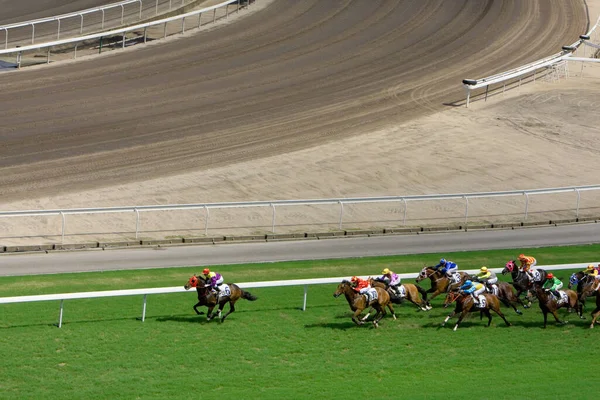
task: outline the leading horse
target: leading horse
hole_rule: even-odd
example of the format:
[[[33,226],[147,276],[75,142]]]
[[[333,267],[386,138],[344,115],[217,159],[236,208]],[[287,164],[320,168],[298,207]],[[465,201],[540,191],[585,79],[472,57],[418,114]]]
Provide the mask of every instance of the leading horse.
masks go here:
[[[390,296],[391,302],[395,304],[400,304],[405,299],[416,305],[420,310],[427,311],[431,309],[431,306],[427,300],[427,293],[424,289],[417,285],[409,283],[402,284],[398,286],[404,286],[405,296],[403,297],[398,296],[389,286],[386,282],[376,279],[371,279],[369,280],[371,287],[379,287],[386,290]],[[424,298],[420,298],[422,294]]]
[[[207,322],[216,317],[220,317],[222,323],[227,316],[235,311],[235,303],[241,298],[251,301],[257,300],[257,297],[248,292],[243,290],[238,286],[232,283],[227,284],[229,290],[222,289],[225,293],[217,295],[211,291],[209,286],[206,286],[204,280],[195,275],[193,275],[184,286],[185,290],[195,287],[197,291],[198,303],[193,306],[194,311],[199,315],[201,314],[197,307],[204,306],[208,307],[207,318]],[[222,310],[228,302],[230,307],[228,312],[222,316]],[[213,309],[218,306],[217,312],[213,315]]]
[[[425,266],[420,272],[416,279],[417,284],[418,283],[428,278],[431,280],[431,288],[425,292],[428,293],[433,293],[429,300],[431,300],[440,294],[448,292],[451,288],[456,288],[461,285],[467,280],[469,279],[469,275],[464,272],[458,272],[460,279],[458,282],[451,282],[449,278],[440,270],[436,270],[435,268]]]
[[[344,294],[347,301],[351,309],[354,313],[351,320],[357,325],[363,325],[368,315],[362,319],[358,319],[363,310],[370,306],[374,308],[377,312],[373,321],[374,326],[377,327],[379,322],[386,313],[385,307],[388,307],[394,319],[396,319],[395,313],[391,304],[390,297],[386,290],[381,288],[375,288],[378,298],[369,304],[366,299],[365,296],[355,291],[350,282],[344,279],[338,286],[333,295],[336,298],[343,294]]]
[[[535,283],[532,290],[539,302],[539,305],[544,317],[544,323],[543,328],[546,328],[547,324],[547,314],[551,313],[559,324],[566,324],[568,321],[563,321],[558,318],[557,311],[559,308],[568,307],[576,310],[580,319],[586,319],[582,314],[582,307],[578,300],[577,293],[570,289],[564,290],[567,296],[567,301],[565,302],[558,303],[558,299],[556,299],[545,290],[542,287],[539,283]]]
[[[488,317],[488,328],[491,324],[492,318],[490,311],[491,309],[503,319],[507,326],[511,326],[511,324],[500,310],[500,302],[497,296],[488,293],[481,294],[485,299],[485,305],[481,306],[477,306],[473,298],[470,294],[465,294],[458,291],[451,291],[446,296],[444,303],[444,307],[447,307],[456,300],[456,306],[454,311],[446,317],[441,326],[444,327],[448,320],[458,314],[460,314],[455,326],[453,329],[455,332],[460,324],[469,312],[480,312],[484,314]]]

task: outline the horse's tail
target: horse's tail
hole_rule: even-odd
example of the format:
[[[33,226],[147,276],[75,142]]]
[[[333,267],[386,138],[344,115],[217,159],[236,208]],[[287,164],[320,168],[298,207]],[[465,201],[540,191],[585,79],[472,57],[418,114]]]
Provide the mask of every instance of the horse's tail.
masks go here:
[[[242,295],[241,297],[245,299],[250,301],[254,301],[258,299],[259,298],[253,295],[249,292],[242,290]]]
[[[415,284],[415,286],[423,298],[423,301],[427,302],[427,291],[419,285],[417,284]]]

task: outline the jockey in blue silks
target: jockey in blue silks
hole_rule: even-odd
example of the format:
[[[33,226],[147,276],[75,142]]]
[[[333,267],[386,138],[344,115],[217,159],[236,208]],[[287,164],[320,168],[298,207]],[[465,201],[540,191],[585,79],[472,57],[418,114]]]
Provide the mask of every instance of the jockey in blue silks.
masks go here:
[[[450,278],[454,273],[458,272],[458,268],[457,264],[451,261],[445,260],[447,259],[442,258],[439,263],[435,266],[434,267],[437,271],[442,266],[441,273],[445,273],[448,278]]]

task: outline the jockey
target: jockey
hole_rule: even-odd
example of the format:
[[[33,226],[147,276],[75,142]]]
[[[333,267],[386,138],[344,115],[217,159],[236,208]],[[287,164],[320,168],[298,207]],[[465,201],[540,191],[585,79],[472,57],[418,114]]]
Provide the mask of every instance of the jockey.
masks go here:
[[[224,281],[224,280],[221,274],[210,271],[210,269],[209,268],[205,268],[202,273],[205,284],[207,284],[214,290],[218,293],[220,292],[220,286]]]
[[[489,290],[493,293],[493,288],[497,282],[498,280],[496,273],[495,273],[487,268],[486,266],[482,266],[479,273],[476,277],[478,281],[485,284]]]
[[[554,277],[553,273],[549,273],[546,278],[546,280],[543,285],[543,287],[546,291],[550,291],[554,295],[557,300],[560,300],[561,297],[558,291],[559,290],[563,287],[563,284],[558,278]]]
[[[533,257],[524,255],[525,254],[520,254],[518,258],[521,263],[521,267],[522,271],[526,273],[529,278],[530,282],[534,282],[534,274],[535,270],[533,267],[537,264],[537,260]]]
[[[439,267],[442,267],[441,272],[441,273],[445,273],[448,278],[452,278],[451,277],[454,273],[458,272],[458,268],[457,264],[451,261],[447,261],[446,259],[442,258],[439,263],[433,268],[438,271]]]
[[[479,306],[478,296],[485,292],[485,287],[482,283],[476,282],[472,282],[471,280],[467,280],[459,289],[465,294],[471,294],[475,304]]]
[[[400,292],[398,286],[401,282],[401,278],[395,273],[386,267],[382,272],[382,277],[378,280],[385,282],[397,296],[400,296]]]
[[[351,279],[352,289],[361,294],[366,294],[370,300],[370,296],[368,294],[368,293],[371,289],[371,287],[369,283],[369,281],[363,279],[356,276],[353,276]]]
[[[586,270],[584,270],[584,274],[587,275],[591,276],[595,279],[597,280],[600,279],[600,275],[598,272],[598,270],[595,266],[590,264],[590,265],[587,266]]]

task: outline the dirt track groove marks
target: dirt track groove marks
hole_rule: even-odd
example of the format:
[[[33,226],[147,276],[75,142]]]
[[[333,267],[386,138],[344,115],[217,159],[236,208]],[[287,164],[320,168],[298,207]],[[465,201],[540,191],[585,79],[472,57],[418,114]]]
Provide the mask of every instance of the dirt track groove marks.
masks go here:
[[[275,0],[261,12],[251,12],[233,23],[195,35],[74,63],[0,75],[3,94],[0,103],[3,125],[0,129],[0,185],[5,201],[109,185],[225,165],[301,149],[405,121],[443,108],[443,103],[462,97],[461,78],[478,77],[558,52],[561,45],[573,42],[584,30],[588,19],[580,0],[490,1],[485,2],[428,0],[418,1],[298,1]],[[570,24],[556,24],[567,14],[571,16]]]

